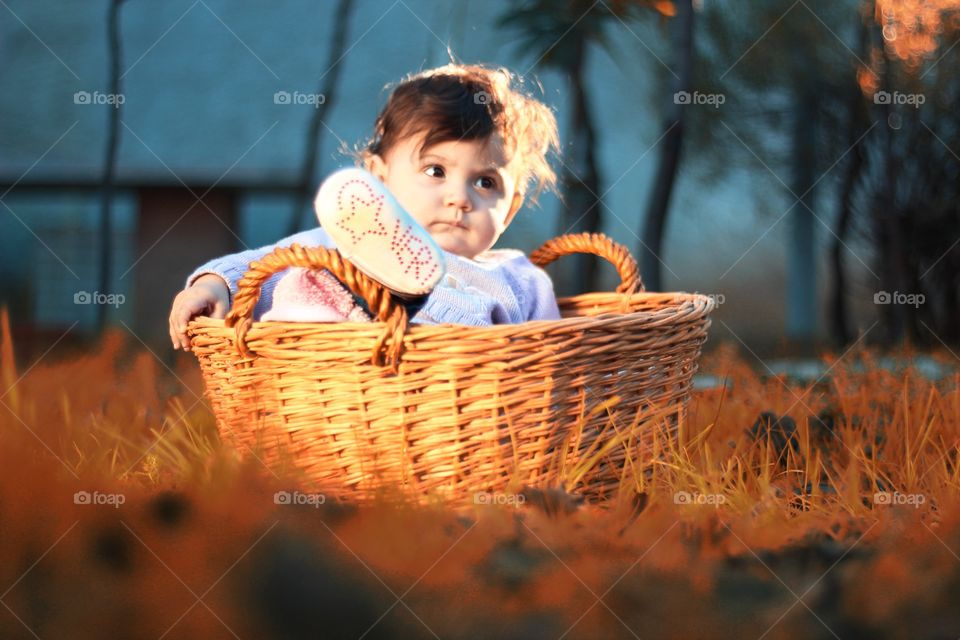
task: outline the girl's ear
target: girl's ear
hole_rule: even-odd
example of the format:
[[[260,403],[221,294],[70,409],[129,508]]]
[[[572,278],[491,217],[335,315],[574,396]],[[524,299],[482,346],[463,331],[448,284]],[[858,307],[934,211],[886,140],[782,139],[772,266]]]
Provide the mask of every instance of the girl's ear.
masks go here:
[[[504,229],[510,224],[523,203],[523,196],[519,192],[515,192],[511,204],[509,211],[504,221]]]
[[[387,168],[386,164],[380,156],[376,154],[368,154],[364,161],[364,168],[376,176],[380,181],[385,182],[387,175]]]

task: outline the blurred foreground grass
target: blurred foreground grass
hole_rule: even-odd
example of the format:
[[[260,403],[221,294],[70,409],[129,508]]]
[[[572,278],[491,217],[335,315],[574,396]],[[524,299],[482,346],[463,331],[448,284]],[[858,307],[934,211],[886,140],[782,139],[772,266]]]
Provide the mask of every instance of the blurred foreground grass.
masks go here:
[[[700,363],[721,385],[696,392],[676,443],[667,441],[651,475],[633,478],[618,498],[602,504],[578,504],[560,491],[527,492],[525,502],[454,509],[389,501],[362,507],[345,504],[275,504],[275,491],[296,492],[296,479],[221,448],[194,360],[184,356],[172,372],[141,345],[113,332],[84,357],[16,364],[8,330],[3,330],[0,364],[0,638],[209,638],[422,637],[460,638],[859,637],[952,638],[960,636],[960,541],[958,447],[960,443],[960,378],[952,355],[937,356],[949,374],[931,381],[910,368],[891,370],[876,365],[878,355],[864,350],[825,358],[829,375],[806,386],[758,372],[729,348],[716,349]]]

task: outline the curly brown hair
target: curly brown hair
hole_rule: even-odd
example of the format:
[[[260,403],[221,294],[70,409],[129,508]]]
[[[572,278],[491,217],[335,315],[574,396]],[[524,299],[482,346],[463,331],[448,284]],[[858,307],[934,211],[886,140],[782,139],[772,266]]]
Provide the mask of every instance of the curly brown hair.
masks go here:
[[[559,139],[556,119],[552,111],[543,103],[522,90],[523,79],[506,69],[451,63],[440,67],[408,75],[393,88],[385,106],[377,117],[373,136],[356,155],[357,160],[365,164],[372,155],[383,157],[400,141],[414,135],[425,134],[421,151],[441,142],[467,140],[489,140],[493,134],[500,134],[510,170],[517,179],[517,192],[524,198],[531,186],[536,185],[530,200],[534,204],[544,188],[556,191],[557,176],[546,158],[550,150],[559,151]]]

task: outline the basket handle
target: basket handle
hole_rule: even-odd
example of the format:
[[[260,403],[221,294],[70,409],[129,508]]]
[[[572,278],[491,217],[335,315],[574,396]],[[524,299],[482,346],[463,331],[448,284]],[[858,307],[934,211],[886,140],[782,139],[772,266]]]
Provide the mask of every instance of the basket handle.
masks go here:
[[[625,246],[612,240],[603,233],[565,234],[549,240],[529,255],[530,260],[539,267],[544,267],[560,257],[575,253],[587,253],[597,255],[612,263],[618,272],[621,282],[616,291],[620,293],[632,294],[645,291],[636,261]]]
[[[260,297],[262,286],[272,275],[289,267],[304,267],[312,269],[326,269],[353,292],[363,298],[378,320],[387,324],[383,333],[375,342],[370,362],[376,366],[390,365],[393,372],[397,372],[408,320],[406,308],[391,296],[385,287],[361,272],[351,263],[342,257],[337,250],[320,247],[305,248],[296,243],[288,247],[279,247],[259,260],[250,263],[248,270],[238,283],[238,291],[231,309],[225,319],[226,327],[236,327],[236,347],[241,355],[248,358],[255,356],[246,343],[246,335],[252,324],[253,311]]]

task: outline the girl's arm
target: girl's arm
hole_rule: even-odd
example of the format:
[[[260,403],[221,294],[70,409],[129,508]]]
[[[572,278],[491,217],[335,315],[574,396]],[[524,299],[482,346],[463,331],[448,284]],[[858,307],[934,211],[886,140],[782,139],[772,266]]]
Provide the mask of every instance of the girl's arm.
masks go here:
[[[274,244],[214,259],[197,268],[187,279],[185,288],[176,295],[173,301],[169,318],[169,332],[173,348],[189,350],[192,346],[185,330],[188,322],[198,316],[204,315],[214,318],[224,318],[237,292],[238,282],[246,272],[250,262],[260,259],[278,247],[287,246],[296,243],[306,246],[333,246],[331,240],[319,227],[287,237]],[[259,301],[254,311],[255,321],[267,310],[271,308],[273,291],[282,274],[281,272],[274,275],[263,284]]]
[[[295,243],[308,247],[321,246],[329,248],[334,246],[328,235],[319,227],[286,237],[273,244],[212,259],[199,267],[187,277],[185,289],[190,288],[201,275],[208,274],[219,276],[227,286],[229,293],[229,302],[232,306],[232,301],[237,292],[237,284],[248,269],[250,262],[260,259],[279,247],[287,247]],[[255,317],[259,316],[259,312],[270,308],[270,304],[264,305],[265,301],[272,303],[272,295],[273,289],[282,273],[278,273],[271,277],[263,286],[260,300],[255,311]]]

